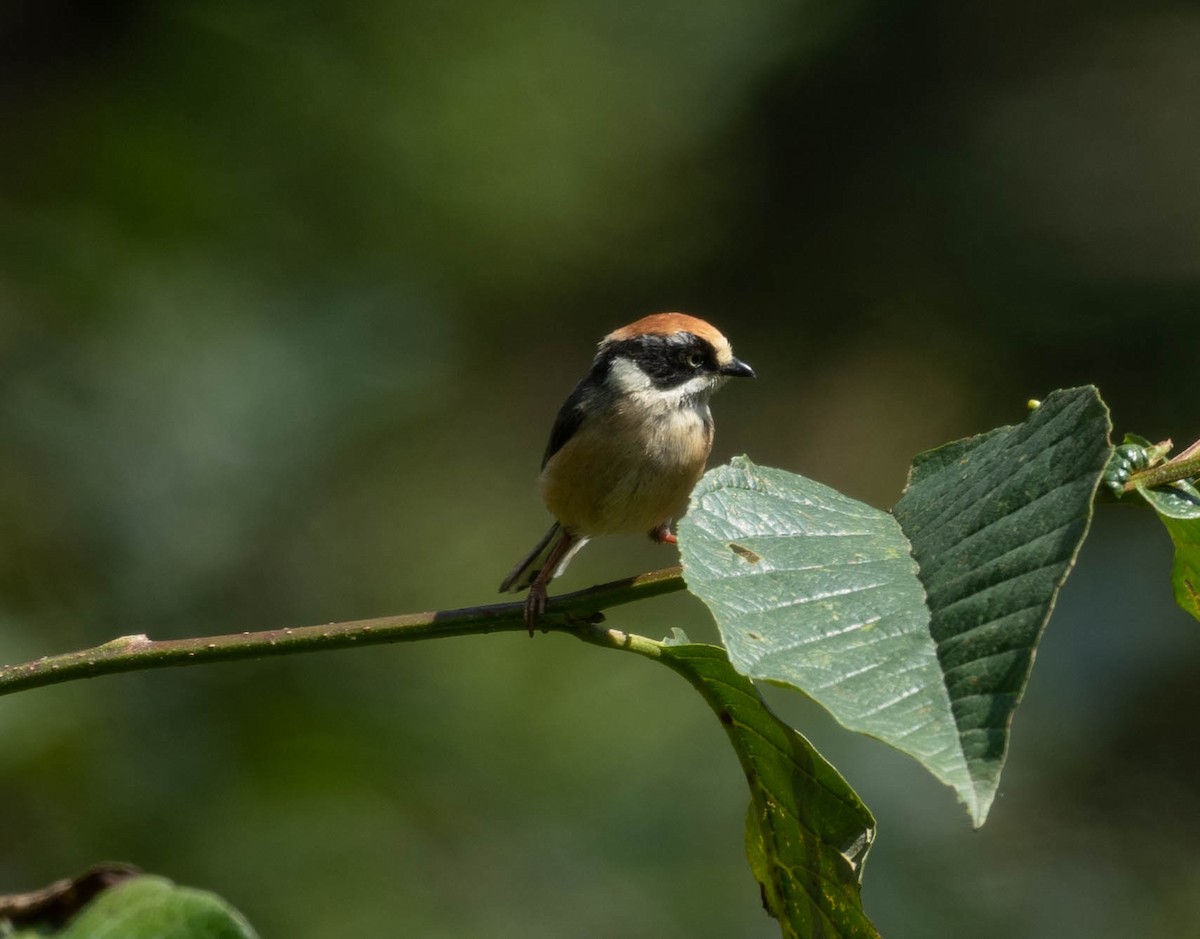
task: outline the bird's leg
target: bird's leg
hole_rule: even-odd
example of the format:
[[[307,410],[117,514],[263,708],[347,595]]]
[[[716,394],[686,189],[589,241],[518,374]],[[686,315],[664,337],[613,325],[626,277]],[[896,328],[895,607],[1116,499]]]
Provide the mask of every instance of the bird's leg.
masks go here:
[[[649,532],[649,536],[654,543],[674,545],[678,543],[678,539],[670,530],[670,520],[667,520]]]
[[[547,593],[547,582],[550,578],[543,578],[540,571],[531,584],[524,605],[524,621],[531,638],[534,634],[534,630],[539,616],[544,612]]]
[[[524,622],[532,638],[538,619],[545,609],[548,583],[553,579],[556,569],[579,539],[564,527],[542,566],[531,583],[524,607]]]

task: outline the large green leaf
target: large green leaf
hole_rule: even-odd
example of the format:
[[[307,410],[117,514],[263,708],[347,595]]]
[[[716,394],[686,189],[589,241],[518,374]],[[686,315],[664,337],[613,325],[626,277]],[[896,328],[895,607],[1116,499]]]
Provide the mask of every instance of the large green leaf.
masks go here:
[[[680,544],[687,584],[712,610],[733,665],[744,674],[796,687],[827,708],[845,727],[880,739],[915,757],[966,800],[973,787],[958,741],[949,698],[930,631],[925,596],[908,543],[894,517],[811,480],[782,470],[758,467],[743,457],[707,473],[693,493],[691,508],[680,524]]]
[[[894,513],[911,542],[932,615],[931,628],[953,707],[961,745],[975,788],[967,803],[981,824],[994,798],[1007,749],[1010,722],[1026,686],[1037,646],[1061,586],[1073,564],[1090,522],[1094,495],[1110,455],[1108,411],[1093,387],[1053,392],[1021,425],[1001,428],[924,453],[914,461],[909,484]]]
[[[692,506],[680,526],[681,549],[688,586],[711,607],[734,666],[747,675],[795,686],[825,706],[845,727],[877,737],[910,754],[957,791],[977,826],[983,823],[993,799],[1006,746],[1009,721],[1027,678],[1035,644],[1088,525],[1093,495],[1109,453],[1107,411],[1092,388],[1053,393],[1023,424],[951,444],[917,458],[907,491],[892,517],[801,476],[756,466],[744,457],[708,473],[694,491]]]
[[[124,939],[257,939],[255,932],[239,913],[214,894],[190,888],[180,887],[161,877],[141,876],[123,882],[101,892],[68,921],[61,929],[53,929],[43,924],[11,933],[12,939],[33,939],[37,937],[54,937],[58,939],[96,939],[103,936]]]
[[[648,646],[638,650],[671,666],[698,690],[718,716],[736,752],[751,789],[746,835],[747,854],[761,888],[764,907],[781,922],[782,935],[791,939],[879,936],[862,910],[860,892],[863,867],[874,836],[874,818],[845,781],[805,738],[780,721],[766,706],[750,681],[733,669],[724,649],[704,644],[643,642]]]

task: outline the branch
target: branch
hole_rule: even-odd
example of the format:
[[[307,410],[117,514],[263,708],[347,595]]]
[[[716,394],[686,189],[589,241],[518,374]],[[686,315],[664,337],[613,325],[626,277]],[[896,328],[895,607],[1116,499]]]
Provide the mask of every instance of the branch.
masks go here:
[[[1172,460],[1132,474],[1123,489],[1128,492],[1142,487],[1150,488],[1190,479],[1200,474],[1200,455],[1194,454],[1195,444],[1189,450]]]
[[[524,629],[523,602],[509,602],[451,610],[208,637],[155,641],[142,634],[119,637],[94,648],[44,657],[27,663],[0,666],[0,695],[67,681],[129,671],[204,664],[219,661],[303,653],[361,645],[371,645]],[[604,619],[602,609],[681,590],[685,587],[678,565],[550,598],[540,624],[543,632],[564,631],[601,645],[628,645],[629,639],[624,633],[594,628]]]

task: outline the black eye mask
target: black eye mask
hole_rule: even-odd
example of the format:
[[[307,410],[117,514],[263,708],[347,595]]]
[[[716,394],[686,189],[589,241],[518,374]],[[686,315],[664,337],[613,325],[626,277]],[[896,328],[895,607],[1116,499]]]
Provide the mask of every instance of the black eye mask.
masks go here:
[[[619,357],[630,358],[648,376],[656,389],[664,390],[679,386],[699,374],[717,372],[714,350],[709,342],[690,333],[682,332],[669,336],[647,335],[611,344],[604,349],[594,364],[593,377],[600,381],[607,375],[613,360]]]

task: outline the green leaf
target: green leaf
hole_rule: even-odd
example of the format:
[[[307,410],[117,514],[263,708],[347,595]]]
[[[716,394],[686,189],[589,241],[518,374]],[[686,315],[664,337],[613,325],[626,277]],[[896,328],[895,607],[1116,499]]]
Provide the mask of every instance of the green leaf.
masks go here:
[[[724,649],[704,644],[667,644],[642,640],[646,647],[635,650],[658,659],[686,678],[701,694],[719,718],[737,754],[751,790],[746,832],[747,855],[761,889],[764,907],[780,921],[783,936],[796,939],[879,936],[862,909],[860,892],[863,867],[875,834],[874,818],[849,785],[806,739],[782,722],[768,709],[750,680],[734,670]]]
[[[1069,572],[1090,523],[1094,495],[1110,455],[1108,411],[1093,387],[1053,392],[1021,425],[1001,428],[924,453],[914,461],[909,486],[893,512],[912,543],[932,615],[931,629],[951,699],[960,742],[975,788],[965,801],[979,825],[983,822],[995,794],[1007,749],[1010,722],[1025,688],[1037,646],[1061,586]]]
[[[846,727],[878,738],[913,756],[957,792],[977,826],[982,824],[993,800],[1007,744],[1008,726],[1032,664],[1033,649],[1088,526],[1092,499],[1109,455],[1107,410],[1092,388],[1053,393],[1021,426],[1003,428],[923,454],[915,462],[908,490],[891,516],[790,472],[757,467],[744,457],[706,473],[680,526],[680,543],[687,585],[711,608],[734,666],[746,675],[794,686],[820,703]]]
[[[46,931],[45,927],[18,931],[11,934],[12,939],[53,936],[57,939],[96,939],[103,936],[124,939],[257,939],[256,933],[238,912],[213,893],[178,886],[160,877],[140,876],[103,891],[57,931]]]
[[[907,539],[893,517],[815,482],[782,470],[758,467],[743,457],[707,473],[693,493],[691,508],[680,524],[679,538],[687,585],[711,608],[734,666],[744,674],[796,687],[824,706],[847,728],[879,738],[916,758],[966,799],[973,785],[958,740],[949,697],[929,627],[930,617]]]
[[[1167,530],[1175,546],[1175,552],[1172,576],[1175,598],[1179,606],[1200,621],[1200,492],[1189,482],[1177,482],[1170,485],[1152,489],[1138,488],[1138,492],[1154,508]]]

